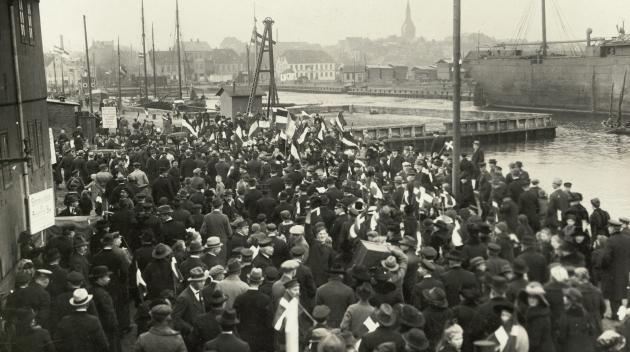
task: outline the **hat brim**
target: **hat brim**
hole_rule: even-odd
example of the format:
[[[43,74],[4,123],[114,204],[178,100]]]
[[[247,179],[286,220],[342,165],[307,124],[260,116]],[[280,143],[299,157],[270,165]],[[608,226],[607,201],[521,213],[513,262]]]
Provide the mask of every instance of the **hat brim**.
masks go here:
[[[429,293],[429,290],[424,290],[423,293],[422,292],[424,298],[426,299],[431,303],[441,308],[448,307],[448,302],[445,296],[444,298],[439,300],[434,298],[435,297],[431,297]]]
[[[393,267],[389,268],[391,267],[386,266],[386,259],[381,261],[381,266],[385,269],[391,272],[393,272],[398,271],[400,267],[398,263]]]
[[[157,259],[163,259],[165,258],[172,253],[172,249],[168,248],[168,250],[162,254],[158,254],[154,249],[152,253],[152,258]]]
[[[70,305],[74,307],[83,306],[87,304],[93,299],[93,295],[89,293],[86,299],[86,300],[79,303],[78,303],[74,301],[74,297],[71,297],[69,300]]]
[[[406,345],[416,350],[422,351],[428,349],[430,344],[429,340],[425,337],[421,344],[417,344],[410,340],[409,337],[409,332],[402,334],[402,337]]]

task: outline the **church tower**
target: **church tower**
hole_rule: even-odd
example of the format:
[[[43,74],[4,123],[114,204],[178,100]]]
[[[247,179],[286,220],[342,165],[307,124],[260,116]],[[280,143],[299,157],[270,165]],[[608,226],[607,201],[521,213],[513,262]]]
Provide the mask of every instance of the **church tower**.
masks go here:
[[[412,19],[411,18],[411,12],[410,7],[409,0],[407,2],[407,3],[405,19],[401,29],[401,37],[406,40],[412,40],[416,37],[415,36],[416,29]]]

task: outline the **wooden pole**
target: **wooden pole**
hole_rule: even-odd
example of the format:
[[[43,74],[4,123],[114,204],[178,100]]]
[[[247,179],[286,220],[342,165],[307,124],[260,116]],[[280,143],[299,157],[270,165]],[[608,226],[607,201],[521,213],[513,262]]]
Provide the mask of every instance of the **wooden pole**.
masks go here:
[[[178,72],[179,97],[180,101],[182,98],[182,86],[181,67],[180,36],[179,15],[178,0],[176,0],[176,32],[177,50]]]
[[[117,48],[118,66],[117,70],[118,96],[118,107],[119,113],[122,113],[122,106],[121,85],[121,69],[120,52],[119,37],[117,40]]]
[[[85,46],[86,58],[87,70],[88,78],[88,82],[89,104],[89,109],[90,113],[93,113],[92,89],[91,84],[92,84],[90,68],[90,62],[88,44],[87,36],[86,21],[86,17],[87,16],[83,15],[84,33]]]
[[[460,66],[461,50],[460,46],[461,18],[461,0],[454,0],[453,13],[453,77],[454,81],[453,90],[453,151],[452,155],[453,165],[452,175],[453,189],[453,196],[458,199],[460,187],[460,164],[461,144],[460,117],[461,85]]]
[[[541,0],[542,2],[542,53],[543,57],[547,55],[547,46],[546,25],[546,7],[545,0]]]
[[[157,100],[158,96],[157,85],[156,72],[156,63],[155,52],[154,35],[154,31],[153,22],[152,24],[152,57],[153,79],[154,91],[154,95]]]
[[[618,119],[617,124],[620,128],[621,125],[622,117],[622,106],[624,98],[626,79],[627,73],[627,69],[624,73],[620,95],[618,106]]]
[[[142,33],[142,40],[143,60],[144,80],[144,84],[145,102],[149,101],[148,100],[148,92],[147,71],[146,51],[145,40],[145,30],[144,13],[144,9],[143,0],[141,2],[141,11]]]

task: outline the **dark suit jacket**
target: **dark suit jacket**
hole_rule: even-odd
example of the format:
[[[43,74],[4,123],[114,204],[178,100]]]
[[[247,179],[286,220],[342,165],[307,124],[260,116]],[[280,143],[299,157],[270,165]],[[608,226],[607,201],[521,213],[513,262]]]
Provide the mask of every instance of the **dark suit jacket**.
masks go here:
[[[335,328],[339,327],[347,307],[356,302],[354,291],[340,280],[332,279],[317,289],[316,302],[319,305],[325,305],[329,307],[331,311],[328,320],[329,327]]]
[[[222,333],[216,338],[206,343],[204,351],[230,352],[249,352],[250,348],[248,344],[244,341],[234,335],[235,334]]]
[[[475,274],[460,267],[456,268],[453,268],[443,274],[442,279],[444,283],[446,296],[450,307],[454,307],[460,303],[460,299],[459,295],[461,287],[471,285],[478,285],[477,280]]]
[[[404,347],[405,343],[401,335],[396,331],[390,328],[382,327],[378,327],[377,329],[363,336],[363,338],[359,348],[359,352],[371,352],[375,350],[381,343],[388,342],[394,342],[396,347],[395,351],[404,351]]]
[[[160,230],[160,234],[163,238],[165,243],[171,247],[177,240],[184,240],[186,235],[186,229],[184,224],[174,219],[170,220],[161,224]]]
[[[283,179],[279,176],[274,176],[272,177],[266,181],[266,185],[269,190],[269,194],[275,199],[277,199],[279,192],[281,192],[284,188],[284,183]]]
[[[101,325],[108,336],[118,332],[118,328],[119,326],[112,298],[104,288],[95,284],[91,290],[94,296],[94,303],[95,303]]]
[[[258,214],[257,210],[257,201],[262,198],[262,194],[259,190],[255,189],[251,189],[246,191],[244,198],[244,205],[248,212],[250,219],[255,219],[257,214]]]
[[[193,324],[197,318],[199,316],[205,313],[205,308],[202,302],[198,301],[190,287],[187,287],[177,298],[173,310],[172,316],[175,323],[175,326],[179,328],[183,335],[187,335],[191,333],[193,329]]]
[[[234,307],[238,313],[238,317],[241,322],[236,326],[240,337],[249,344],[252,350],[257,351],[273,351],[273,327],[271,326],[273,318],[271,297],[257,290],[250,290],[249,290],[235,299]]]
[[[75,312],[66,316],[59,322],[55,339],[58,351],[71,352],[107,352],[109,348],[109,344],[103,329],[98,318],[85,312]]]
[[[528,248],[520,254],[517,258],[523,260],[527,265],[529,269],[528,274],[528,279],[531,281],[536,281],[542,283],[546,283],[549,278],[549,272],[547,264],[547,261],[543,255],[532,248]]]
[[[253,260],[251,265],[256,268],[260,268],[264,270],[267,266],[273,265],[271,258],[266,257],[259,253]]]

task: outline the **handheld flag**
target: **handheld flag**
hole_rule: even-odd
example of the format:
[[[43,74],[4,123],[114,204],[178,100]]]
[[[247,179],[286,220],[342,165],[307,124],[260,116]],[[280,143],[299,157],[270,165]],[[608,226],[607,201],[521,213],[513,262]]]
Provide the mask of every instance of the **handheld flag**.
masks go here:
[[[335,120],[335,123],[337,127],[341,132],[345,132],[345,127],[347,124],[343,115],[343,113],[344,112],[340,111],[337,116]]]
[[[182,127],[186,128],[193,136],[198,137],[198,134],[194,127],[191,125],[186,116],[184,116],[182,120]]]

